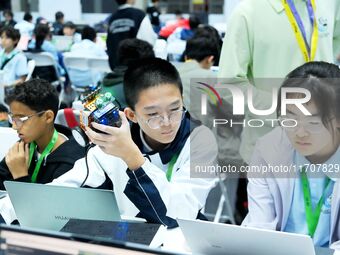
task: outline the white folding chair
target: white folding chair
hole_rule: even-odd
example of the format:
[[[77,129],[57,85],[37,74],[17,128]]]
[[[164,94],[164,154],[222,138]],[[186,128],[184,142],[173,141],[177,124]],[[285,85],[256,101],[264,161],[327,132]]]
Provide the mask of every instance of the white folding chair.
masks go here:
[[[109,67],[109,62],[108,57],[102,57],[100,58],[88,58],[88,64],[90,69],[93,70],[99,71],[101,72],[108,73],[112,72],[110,66]]]
[[[0,160],[1,160],[5,157],[8,152],[9,149],[19,140],[17,132],[13,129],[8,127],[0,127],[0,142],[1,140],[0,147]]]
[[[44,67],[51,66],[54,68],[55,72],[55,74],[54,74],[56,78],[54,81],[49,81],[54,85],[58,85],[64,81],[59,77],[59,73],[57,67],[57,63],[52,54],[47,52],[41,52],[37,53],[29,52],[25,52],[26,57],[31,60],[34,60],[35,62],[35,67]]]
[[[82,70],[88,70],[89,68],[88,59],[87,57],[73,56],[67,53],[65,53],[64,56],[64,62],[65,66],[67,69],[72,68]]]
[[[28,72],[27,76],[25,80],[26,81],[30,80],[34,71],[35,67],[36,63],[35,65],[35,60],[29,60],[27,64],[28,68]]]

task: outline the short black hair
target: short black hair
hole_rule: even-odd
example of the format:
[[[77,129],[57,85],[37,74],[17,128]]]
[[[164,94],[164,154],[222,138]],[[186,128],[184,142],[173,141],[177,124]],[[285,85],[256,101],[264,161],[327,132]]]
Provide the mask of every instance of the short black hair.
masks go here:
[[[55,13],[55,20],[57,20],[57,21],[63,18],[64,18],[64,16],[63,12],[59,11]]]
[[[90,26],[85,26],[82,31],[81,36],[82,40],[87,39],[93,41],[96,39],[96,33],[95,29]]]
[[[127,0],[116,0],[116,1],[118,5],[122,5],[127,3]]]
[[[76,29],[76,26],[73,22],[69,21],[65,23],[63,27],[65,28],[66,27],[73,29]]]
[[[139,94],[144,90],[164,84],[172,84],[178,88],[182,96],[183,90],[182,83],[178,72],[176,68],[169,62],[165,60],[158,58],[151,58],[145,59],[138,60],[131,64],[128,69],[125,73],[124,78],[124,92],[127,104],[130,108],[134,110],[136,103],[138,102]]]
[[[189,23],[190,29],[195,30],[201,23],[200,19],[195,15],[191,15],[189,18]]]
[[[185,56],[190,59],[193,59],[199,62],[203,61],[206,57],[213,56],[214,56],[214,61],[220,54],[220,48],[218,44],[217,44],[215,40],[209,37],[195,37],[193,38],[188,40],[186,46],[184,53]]]
[[[24,15],[23,20],[24,18],[24,20],[29,22],[29,21],[33,20],[33,16],[29,13],[27,11]]]
[[[282,88],[286,87],[295,88],[303,88],[309,90],[311,94],[311,99],[315,104],[323,123],[327,127],[329,127],[330,119],[334,116],[338,122],[340,119],[340,88],[339,84],[340,80],[340,70],[338,65],[320,61],[315,61],[306,63],[290,72],[286,77],[281,87]],[[278,98],[278,105],[281,106],[281,89]],[[281,108],[278,106],[277,113],[279,117],[281,114]]]
[[[21,36],[19,30],[16,29],[10,26],[6,26],[4,27],[0,30],[0,34],[1,36],[4,32],[6,36],[7,37],[13,40],[14,41],[16,41],[17,39],[17,43],[15,45],[16,47],[19,41]]]
[[[118,58],[118,64],[120,65],[127,66],[131,63],[139,59],[151,58],[155,57],[155,56],[152,45],[145,41],[138,39],[135,38],[131,39],[126,39],[120,42],[117,52]]]
[[[41,79],[32,79],[25,82],[20,85],[15,86],[14,88],[5,99],[8,104],[10,104],[15,101],[24,104],[32,110],[39,112],[49,110],[53,111],[54,115],[54,119],[57,115],[59,104],[59,98],[56,88],[49,83],[45,80]]]

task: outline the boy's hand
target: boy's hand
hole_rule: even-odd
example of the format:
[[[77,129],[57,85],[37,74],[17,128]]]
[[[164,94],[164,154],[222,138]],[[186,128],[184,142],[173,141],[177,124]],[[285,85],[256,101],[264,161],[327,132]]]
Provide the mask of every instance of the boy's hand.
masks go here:
[[[5,161],[14,179],[17,179],[28,175],[29,150],[29,145],[24,143],[25,142],[16,142],[10,149],[5,158]]]
[[[98,133],[94,131],[89,128],[86,128],[86,133],[89,138],[93,143],[97,145],[106,153],[120,158],[125,161],[128,166],[130,170],[135,170],[142,166],[145,160],[142,154],[136,144],[132,141],[130,130],[130,126],[128,120],[123,112],[119,112],[122,123],[120,128],[103,125],[95,123],[91,123],[93,127],[105,133],[105,134]]]

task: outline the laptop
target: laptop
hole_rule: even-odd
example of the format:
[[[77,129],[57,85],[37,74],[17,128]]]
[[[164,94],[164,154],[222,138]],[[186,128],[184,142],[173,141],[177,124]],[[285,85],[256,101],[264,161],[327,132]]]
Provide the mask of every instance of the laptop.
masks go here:
[[[154,249],[144,245],[118,241],[110,241],[95,237],[88,237],[65,233],[45,230],[41,230],[26,228],[15,226],[9,226],[0,224],[0,240],[1,238],[0,254],[11,254],[30,255],[34,254],[41,255],[59,255],[66,254],[93,255],[97,254],[134,255],[148,255],[153,254],[162,255],[175,255],[175,253]]]
[[[70,51],[71,47],[73,43],[73,37],[71,36],[63,36],[53,35],[52,40],[52,42],[55,46],[57,50],[58,51],[63,52]]]
[[[303,235],[269,230],[250,228],[245,227],[205,221],[177,219],[179,225],[189,246],[194,254],[216,255],[221,254],[226,255],[230,254],[235,255],[242,255],[246,254],[259,255],[315,255],[314,245],[312,240],[309,236]]]
[[[82,188],[77,188],[39,184],[5,181],[4,184],[15,211],[18,220],[21,226],[60,231],[70,219],[83,219],[94,220],[117,221],[121,220],[120,214],[114,193],[113,191],[105,190]]]

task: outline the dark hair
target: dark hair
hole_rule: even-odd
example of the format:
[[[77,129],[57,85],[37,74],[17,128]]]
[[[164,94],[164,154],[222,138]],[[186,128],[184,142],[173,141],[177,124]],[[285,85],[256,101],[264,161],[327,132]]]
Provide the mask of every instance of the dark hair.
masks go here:
[[[127,0],[116,0],[116,1],[118,5],[122,5],[127,3]]]
[[[181,10],[178,9],[174,11],[174,14],[177,16],[182,16],[182,14],[183,14]]]
[[[195,30],[201,23],[200,19],[195,15],[193,15],[189,17],[189,23],[190,29]]]
[[[25,13],[23,18],[24,20],[29,22],[30,21],[34,18],[33,17],[31,14],[27,12],[28,13]]]
[[[0,103],[0,113],[8,113],[8,108],[4,105]]]
[[[179,88],[181,95],[183,91],[182,83],[179,74],[177,70],[172,64],[165,60],[158,58],[151,58],[145,59],[137,60],[130,65],[124,76],[124,92],[127,104],[133,110],[138,100],[139,94],[144,90],[164,84],[172,84]]]
[[[219,45],[217,45],[216,41],[210,37],[195,37],[193,38],[188,40],[186,46],[185,51],[184,53],[187,58],[192,59],[193,59],[199,62],[203,61],[206,57],[213,56],[214,56],[214,60],[219,57],[220,53],[220,49]]]
[[[214,61],[214,65],[218,65],[220,57],[220,54],[223,42],[217,30],[213,27],[209,25],[205,25],[197,28],[194,35],[192,39],[197,38],[205,37],[206,38],[210,38],[218,48],[218,55],[216,55]]]
[[[34,31],[36,43],[35,48],[37,50],[41,50],[41,47],[43,43],[46,38],[50,33],[50,29],[48,25],[49,24],[39,24],[35,27]]]
[[[55,13],[55,20],[57,21],[63,18],[64,18],[64,14],[60,11],[59,11]]]
[[[73,22],[69,21],[65,23],[63,27],[63,28],[68,27],[66,28],[76,29],[76,26]]]
[[[93,41],[96,39],[96,33],[95,29],[89,26],[85,26],[82,31],[81,36],[82,40],[87,39]]]
[[[32,79],[25,82],[20,85],[14,87],[13,91],[6,97],[6,103],[10,104],[15,101],[23,104],[35,111],[38,112],[49,110],[53,111],[55,119],[57,114],[59,106],[59,99],[58,94],[55,88],[50,83],[45,80],[39,79]]]
[[[127,66],[131,64],[133,62],[139,59],[151,58],[155,57],[155,56],[152,45],[145,41],[139,39],[133,38],[135,39],[126,39],[120,42],[119,46],[118,47],[117,54],[118,64],[121,65]]]
[[[309,62],[295,69],[287,75],[281,87],[282,88],[287,87],[294,88],[303,88],[309,90],[311,94],[311,99],[314,103],[319,111],[318,113],[321,117],[323,123],[326,127],[330,127],[330,118],[335,117],[339,122],[340,118],[340,88],[339,84],[340,78],[340,70],[337,65],[324,62]],[[278,105],[281,106],[281,90],[278,97]],[[281,110],[279,106],[276,114],[281,115]],[[296,93],[293,97],[299,97]]]
[[[21,36],[19,30],[12,28],[14,27],[8,26],[3,27],[0,31],[0,35],[2,35],[4,32],[6,36],[7,37],[13,40],[13,41],[17,41],[14,46],[16,47],[19,41]]]
[[[10,10],[4,10],[3,15],[4,16],[6,16],[6,14],[12,17],[13,18],[14,16],[13,12]]]

